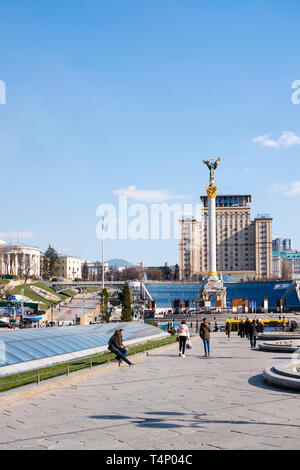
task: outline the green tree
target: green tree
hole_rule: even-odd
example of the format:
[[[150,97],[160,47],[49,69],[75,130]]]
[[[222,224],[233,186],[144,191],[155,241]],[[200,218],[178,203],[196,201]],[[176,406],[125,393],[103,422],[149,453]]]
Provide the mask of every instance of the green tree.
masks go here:
[[[175,265],[174,276],[174,280],[177,281],[179,280],[179,265],[177,264]]]
[[[86,260],[82,266],[82,280],[88,280],[89,276],[88,267],[87,261],[86,263]]]
[[[164,280],[171,280],[171,270],[166,262],[165,265],[163,268],[163,276]]]
[[[59,256],[55,249],[49,245],[47,250],[46,251],[43,255],[42,267],[43,269],[43,278],[45,279],[49,279],[58,274],[59,272]]]
[[[108,292],[106,288],[104,288],[101,294],[100,309],[102,319],[107,323],[111,322],[110,321],[110,316],[108,308]]]
[[[121,321],[126,322],[132,321],[131,297],[130,287],[129,286],[127,282],[126,282],[123,287],[121,299],[122,299],[122,306]]]

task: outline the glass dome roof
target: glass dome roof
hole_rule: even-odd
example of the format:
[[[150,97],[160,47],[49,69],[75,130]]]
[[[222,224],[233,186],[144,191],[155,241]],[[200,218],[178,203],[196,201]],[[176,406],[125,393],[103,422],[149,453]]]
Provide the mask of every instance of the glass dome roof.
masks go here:
[[[154,336],[165,336],[164,332],[158,328],[148,324],[131,322],[129,323],[117,323],[101,324],[82,326],[59,327],[31,329],[27,329],[16,331],[0,332],[0,372],[2,367],[24,362],[81,351],[97,348],[101,348],[105,350],[109,339],[115,331],[117,329],[123,328],[124,332],[123,338],[124,342],[139,342],[135,340],[147,338]]]

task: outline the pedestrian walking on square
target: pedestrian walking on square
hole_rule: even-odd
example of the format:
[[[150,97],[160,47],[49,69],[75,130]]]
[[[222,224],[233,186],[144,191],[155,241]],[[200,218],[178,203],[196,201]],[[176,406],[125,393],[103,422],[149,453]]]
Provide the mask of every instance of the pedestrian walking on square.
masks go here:
[[[256,338],[258,334],[258,330],[257,325],[254,319],[250,325],[249,335],[250,341],[251,349],[255,348],[256,344]]]
[[[134,366],[135,364],[127,359],[126,355],[125,355],[128,351],[123,344],[122,339],[123,341],[123,330],[116,330],[115,332],[109,340],[108,345],[108,349],[112,352],[117,356],[116,358],[119,362],[119,366],[121,366],[122,360],[126,362],[129,366]]]
[[[211,328],[210,323],[205,319],[207,318],[203,318],[203,320],[200,326],[200,330],[199,333],[200,337],[203,341],[204,347],[204,352],[205,352],[204,356],[210,356],[210,336]]]
[[[243,338],[244,338],[245,334],[245,324],[243,320],[241,320],[239,326],[240,337]]]
[[[225,331],[229,339],[231,330],[232,326],[231,328],[231,324],[230,320],[227,320],[225,326]]]
[[[181,325],[177,329],[177,333],[179,341],[179,357],[185,357],[185,351],[187,339],[189,339],[190,335],[189,334],[189,330],[186,324],[186,320],[182,320]]]
[[[249,334],[251,322],[250,322],[249,318],[247,318],[245,324],[244,329],[245,327],[245,334],[246,338],[250,339],[249,338]]]

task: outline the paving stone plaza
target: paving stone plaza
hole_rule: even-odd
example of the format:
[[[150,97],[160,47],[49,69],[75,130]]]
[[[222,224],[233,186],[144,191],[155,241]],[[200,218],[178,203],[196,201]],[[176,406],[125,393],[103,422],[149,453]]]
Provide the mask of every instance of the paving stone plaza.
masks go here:
[[[258,347],[251,350],[249,341],[232,333],[229,339],[222,331],[211,334],[211,357],[204,357],[202,340],[196,335],[193,339],[193,349],[188,351],[185,358],[178,357],[178,347],[176,343],[136,357],[136,367],[123,366],[119,368],[116,364],[101,366],[80,376],[51,382],[51,388],[24,388],[18,399],[9,401],[10,394],[3,394],[3,401],[0,405],[1,421],[0,450],[94,450],[98,449],[115,450],[255,450],[299,450],[300,402],[299,392],[272,387],[264,381],[263,370],[274,364],[284,364],[291,360],[293,354],[261,351]]]

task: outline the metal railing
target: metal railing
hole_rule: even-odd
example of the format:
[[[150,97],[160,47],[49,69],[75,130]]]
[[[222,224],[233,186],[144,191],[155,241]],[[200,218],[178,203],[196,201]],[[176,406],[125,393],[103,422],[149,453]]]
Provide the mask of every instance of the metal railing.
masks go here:
[[[86,357],[74,359],[63,362],[50,366],[46,366],[32,369],[27,372],[9,374],[0,378],[0,393],[11,389],[36,383],[38,386],[44,380],[53,379],[57,377],[66,375],[67,377],[74,372],[89,368],[91,371],[93,367],[101,365],[108,364],[116,359],[115,357],[111,358],[116,355],[108,350],[104,352]],[[147,352],[147,357],[149,351],[165,345],[171,344],[175,341],[175,336],[168,337],[150,342],[138,344],[130,348],[128,355],[132,355],[136,356],[138,349],[138,354]],[[7,380],[8,377],[13,377],[21,374],[24,376],[15,380]],[[11,384],[18,384],[18,383],[22,385],[15,385],[15,387],[11,387]],[[106,360],[101,360],[105,358],[106,356]]]

